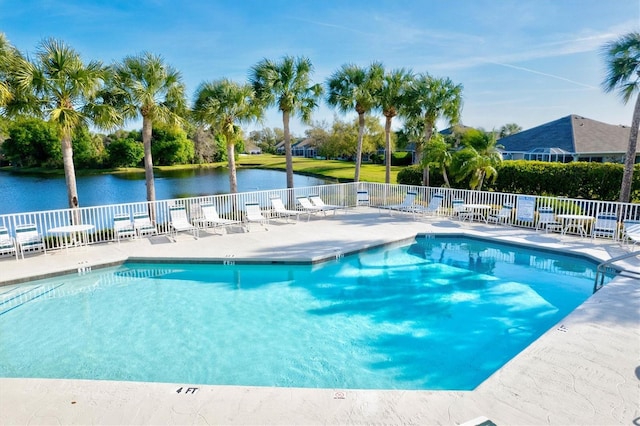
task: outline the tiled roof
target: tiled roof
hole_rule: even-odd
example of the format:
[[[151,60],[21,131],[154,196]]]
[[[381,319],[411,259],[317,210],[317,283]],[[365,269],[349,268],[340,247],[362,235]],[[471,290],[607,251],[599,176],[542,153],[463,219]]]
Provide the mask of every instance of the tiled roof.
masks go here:
[[[505,151],[520,152],[526,152],[536,148],[559,148],[572,153],[591,153],[595,154],[618,153],[625,153],[628,145],[630,129],[628,126],[612,125],[576,115],[570,115],[559,119],[500,139],[499,144],[503,145]]]

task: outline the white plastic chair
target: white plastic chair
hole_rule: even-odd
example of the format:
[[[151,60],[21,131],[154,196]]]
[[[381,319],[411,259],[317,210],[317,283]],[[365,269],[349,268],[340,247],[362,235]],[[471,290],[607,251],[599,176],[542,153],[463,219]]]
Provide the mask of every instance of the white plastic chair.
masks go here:
[[[339,209],[343,209],[344,207],[342,206],[327,204],[321,199],[319,195],[309,195],[309,200],[313,206],[318,208],[326,214],[327,211],[333,211],[334,215],[335,215],[337,210]]]
[[[284,218],[288,223],[290,217],[295,217],[296,221],[298,221],[300,212],[299,210],[291,210],[287,209],[282,200],[279,196],[275,196],[270,199],[272,206],[272,213],[275,217]]]
[[[129,214],[115,214],[113,220],[113,226],[114,236],[119,244],[121,239],[126,238],[132,238],[136,236],[136,232],[132,222]]]
[[[147,235],[157,235],[158,232],[156,227],[151,220],[147,212],[134,212],[133,215],[133,221],[134,227],[136,234],[140,237]]]
[[[264,227],[266,231],[267,229],[268,219],[263,216],[260,206],[256,201],[251,203],[245,203],[245,219],[246,223],[245,227],[248,233],[250,230],[250,223],[258,223]]]
[[[8,229],[5,227],[0,227],[0,255],[8,255],[6,254],[14,255],[18,260],[18,252],[16,248],[16,243],[14,238],[10,236]]]
[[[174,242],[178,241],[177,240],[177,234],[180,232],[191,232],[195,239],[199,239],[199,228],[195,226],[189,221],[186,210],[185,206],[171,206],[169,210],[171,221],[171,232]]]
[[[442,205],[444,197],[442,193],[435,193],[432,197],[427,207],[417,209],[416,211],[428,216],[429,215],[436,215]]]
[[[15,230],[17,249],[24,260],[24,253],[27,252],[38,251],[42,250],[46,254],[46,246],[44,238],[38,231],[36,225],[32,224],[26,224],[22,225],[15,226]]]
[[[512,214],[513,206],[510,204],[505,203],[497,214],[491,214],[487,216],[487,222],[491,222],[497,224],[506,224],[511,222],[511,218]]]
[[[408,191],[406,194],[404,199],[402,203],[389,205],[379,206],[379,208],[389,210],[391,214],[394,211],[406,212],[410,212],[414,214],[419,207],[415,204],[415,200],[417,196],[417,192]]]
[[[236,224],[240,224],[241,222],[236,220],[228,219],[220,217],[214,204],[209,203],[205,203],[200,206],[203,217],[191,221],[194,223],[194,224],[202,228],[213,228],[215,233],[217,228],[221,227],[225,227]]]
[[[552,207],[540,207],[538,210],[538,220],[536,224],[536,231],[544,228],[546,233],[550,230],[561,232],[562,230],[562,225],[557,219],[554,212]]]
[[[636,244],[640,243],[640,221],[634,220],[624,220],[623,223],[623,242],[631,242],[634,248]]]
[[[453,199],[452,202],[453,216],[457,217],[461,221],[468,220],[472,220],[472,213],[465,206],[465,200],[459,198],[457,199]]]
[[[308,220],[309,218],[311,213],[316,214],[316,213],[323,212],[326,216],[326,211],[324,211],[321,207],[313,205],[307,196],[297,196],[296,199],[298,203],[305,212],[309,214]]]
[[[600,237],[609,237],[613,239],[617,239],[618,224],[616,215],[609,213],[599,214],[596,216],[596,220],[591,229],[591,238]]]

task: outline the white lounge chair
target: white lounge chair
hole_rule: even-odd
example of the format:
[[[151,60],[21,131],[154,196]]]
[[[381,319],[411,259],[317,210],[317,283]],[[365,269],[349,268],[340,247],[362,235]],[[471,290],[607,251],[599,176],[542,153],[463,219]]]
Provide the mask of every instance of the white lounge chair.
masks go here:
[[[272,207],[272,216],[279,218],[284,218],[288,223],[290,217],[295,217],[296,221],[298,221],[300,212],[299,210],[293,210],[287,209],[282,200],[279,196],[275,196],[270,199]]]
[[[427,216],[436,215],[442,205],[444,197],[441,193],[434,194],[426,207],[416,207],[414,211],[416,213],[420,213]]]
[[[16,243],[17,249],[24,260],[24,253],[27,252],[38,251],[42,250],[46,254],[46,246],[44,238],[38,231],[36,225],[32,224],[26,224],[22,225],[15,226]]]
[[[497,214],[489,214],[487,217],[487,222],[491,222],[497,224],[506,224],[511,222],[512,215],[513,205],[505,203]]]
[[[136,236],[136,232],[132,222],[129,214],[115,214],[113,220],[113,228],[114,236],[118,243],[124,238],[133,238]]]
[[[18,260],[18,252],[16,248],[16,243],[14,238],[10,236],[8,229],[5,227],[0,227],[0,255],[14,255]]]
[[[546,233],[550,230],[561,232],[562,230],[562,224],[557,220],[554,212],[552,207],[540,207],[538,210],[538,220],[536,224],[536,231],[544,228]]]
[[[246,224],[245,226],[248,233],[250,230],[250,223],[258,223],[268,230],[267,223],[268,225],[268,220],[262,213],[260,206],[256,201],[251,203],[245,203],[245,218]]]
[[[321,208],[318,206],[313,205],[307,196],[299,196],[295,198],[305,212],[309,214],[308,220],[309,218],[311,213],[315,214],[321,212],[323,212],[326,216],[326,211],[325,211]]]
[[[319,195],[311,195],[308,197],[314,207],[315,206],[321,208],[325,213],[325,215],[327,211],[333,211],[335,216],[336,211],[340,209],[344,209],[344,206],[334,205],[330,204],[326,204],[321,198]]]
[[[187,213],[185,206],[170,206],[169,210],[171,222],[170,224],[171,228],[171,234],[173,238],[174,242],[177,241],[177,234],[180,232],[191,232],[195,239],[198,239],[199,235],[199,228],[195,226],[190,222],[188,218]]]
[[[623,223],[623,242],[630,242],[634,248],[636,244],[640,243],[640,221],[632,220],[624,220]]]
[[[203,217],[191,221],[198,226],[205,229],[208,228],[213,228],[215,233],[216,229],[220,227],[225,227],[233,225],[240,224],[241,222],[236,220],[228,219],[220,217],[214,204],[207,203],[201,205],[201,210]]]
[[[409,191],[405,194],[405,198],[402,203],[390,205],[379,206],[379,208],[384,209],[390,210],[390,212],[395,211],[406,212],[410,212],[415,213],[416,209],[420,209],[415,203],[415,199],[418,193]]]
[[[617,215],[609,213],[599,214],[596,216],[596,220],[591,229],[591,238],[600,237],[610,237],[613,239],[617,239],[618,228]]]

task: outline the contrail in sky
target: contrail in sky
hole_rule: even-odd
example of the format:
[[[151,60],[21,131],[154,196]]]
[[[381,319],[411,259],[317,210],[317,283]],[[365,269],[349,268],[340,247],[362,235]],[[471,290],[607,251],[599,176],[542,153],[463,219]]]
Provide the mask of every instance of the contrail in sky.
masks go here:
[[[523,71],[553,78],[591,89],[598,89],[596,87],[559,76],[538,71],[527,68],[517,66],[509,64],[502,63],[491,61],[489,63],[505,67]]]

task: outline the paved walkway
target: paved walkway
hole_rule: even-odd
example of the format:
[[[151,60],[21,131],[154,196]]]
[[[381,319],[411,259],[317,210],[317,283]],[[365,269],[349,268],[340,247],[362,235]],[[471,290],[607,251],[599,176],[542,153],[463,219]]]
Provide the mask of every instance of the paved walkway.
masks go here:
[[[33,379],[0,379],[0,424],[375,424],[477,424],[485,417],[499,425],[577,425],[640,424],[640,283],[635,278],[621,277],[607,285],[473,391],[394,391],[249,387],[103,381]],[[182,233],[175,244],[163,236],[142,240],[103,244],[32,256],[20,261],[0,260],[0,283],[76,270],[81,267],[120,263],[129,258],[147,259],[178,258],[199,261],[212,260],[313,261],[343,253],[414,237],[418,233],[447,233],[489,236],[512,242],[578,252],[603,260],[623,253],[628,249],[610,241],[598,241],[534,232],[512,227],[462,223],[441,218],[412,221],[409,216],[380,214],[374,209],[360,208],[294,224],[272,223],[267,232],[255,224],[249,233],[236,229],[225,235],[202,233],[199,241]],[[175,392],[181,386],[198,387],[196,393]]]

